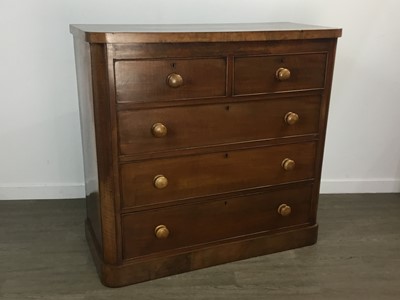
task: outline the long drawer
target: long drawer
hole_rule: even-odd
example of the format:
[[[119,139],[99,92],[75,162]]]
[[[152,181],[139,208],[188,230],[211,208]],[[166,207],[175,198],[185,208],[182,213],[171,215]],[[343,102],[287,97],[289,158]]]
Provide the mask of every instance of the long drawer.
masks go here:
[[[180,200],[189,198],[213,195],[259,187],[314,178],[314,160],[316,152],[316,142],[307,142],[296,144],[290,144],[232,151],[164,159],[156,159],[132,163],[122,164],[120,168],[122,203],[123,208]]]
[[[312,185],[300,187],[219,200],[211,202],[176,206],[127,214],[122,216],[123,259],[127,259],[163,251],[212,242],[220,240],[243,236],[295,225],[305,224],[309,222]]]
[[[235,57],[234,70],[234,95],[240,95],[262,94],[292,91],[324,88],[327,57],[327,53],[315,53],[313,54],[278,55],[247,57]]]
[[[226,58],[200,58],[198,59],[164,59],[142,60],[123,60],[115,62],[115,79],[117,102],[135,102],[139,103],[200,98],[219,97],[226,95]]]
[[[125,155],[150,152],[162,152],[167,150],[200,147],[204,146],[252,141],[317,133],[319,124],[320,102],[320,96],[310,96],[306,97],[298,97],[269,100],[192,106],[121,111],[118,114],[119,138],[119,150],[121,155]],[[292,124],[288,119],[290,115],[298,117],[297,121],[292,119]]]

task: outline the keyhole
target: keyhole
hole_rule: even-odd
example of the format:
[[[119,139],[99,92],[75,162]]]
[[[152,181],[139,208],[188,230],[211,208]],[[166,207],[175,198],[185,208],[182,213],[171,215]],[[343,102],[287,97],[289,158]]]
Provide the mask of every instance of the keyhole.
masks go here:
[[[225,153],[224,157],[227,158],[229,158],[229,154],[227,153]]]
[[[230,110],[230,106],[228,105],[224,108],[228,111]]]
[[[172,63],[171,66],[173,68],[177,67],[176,66],[176,63]]]

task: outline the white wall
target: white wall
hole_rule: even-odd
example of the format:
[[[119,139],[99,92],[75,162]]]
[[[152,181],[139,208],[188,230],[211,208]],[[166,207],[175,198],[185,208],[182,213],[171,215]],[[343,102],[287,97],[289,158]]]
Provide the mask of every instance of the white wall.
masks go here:
[[[323,172],[322,192],[400,192],[400,132],[399,128],[400,92],[400,56],[397,52],[400,47],[400,0],[355,0],[351,1],[293,0],[225,0],[180,1],[176,0],[84,0],[0,0],[0,26],[1,30],[0,47],[1,66],[0,79],[1,88],[0,131],[0,199],[45,198],[71,198],[84,196],[82,160],[72,38],[67,27],[71,23],[208,23],[287,21],[338,27],[342,27],[344,35],[339,41]]]

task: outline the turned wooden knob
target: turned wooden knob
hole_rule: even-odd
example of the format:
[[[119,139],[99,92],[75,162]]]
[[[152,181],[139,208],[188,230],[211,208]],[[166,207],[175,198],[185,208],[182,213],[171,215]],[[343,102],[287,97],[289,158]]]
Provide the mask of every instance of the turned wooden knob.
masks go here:
[[[295,167],[295,161],[291,159],[287,158],[285,158],[282,162],[282,164],[281,164],[284,170],[288,171],[292,171]]]
[[[284,117],[285,123],[289,125],[293,125],[299,121],[299,115],[293,112],[288,112]]]
[[[156,175],[158,176],[155,176],[153,181],[154,187],[156,187],[158,189],[162,189],[168,186],[168,180],[165,176],[161,175]]]
[[[276,79],[278,79],[280,81],[284,81],[290,79],[291,75],[291,73],[289,69],[285,68],[279,68],[276,72],[275,77],[276,75]]]
[[[162,137],[166,136],[168,131],[166,126],[164,124],[160,123],[156,123],[152,125],[151,131],[154,137]]]
[[[176,73],[170,73],[167,78],[167,82],[168,86],[172,87],[173,88],[177,88],[183,85],[183,79],[181,75]]]
[[[157,238],[160,239],[165,239],[169,236],[169,232],[168,228],[164,225],[158,225],[155,229],[154,231]]]
[[[287,216],[291,214],[291,207],[286,204],[281,204],[278,208],[278,213],[283,216]]]

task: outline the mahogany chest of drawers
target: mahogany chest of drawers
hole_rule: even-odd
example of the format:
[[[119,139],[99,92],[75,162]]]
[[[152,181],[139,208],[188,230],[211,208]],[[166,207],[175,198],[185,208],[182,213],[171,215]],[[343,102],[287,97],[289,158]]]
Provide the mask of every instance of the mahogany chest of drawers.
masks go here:
[[[337,38],[342,34],[340,29],[285,23],[259,24],[189,25],[70,25],[74,40],[80,107],[87,203],[86,235],[102,282],[108,286],[121,286],[237,260],[313,244],[317,238],[316,215],[327,118]]]

